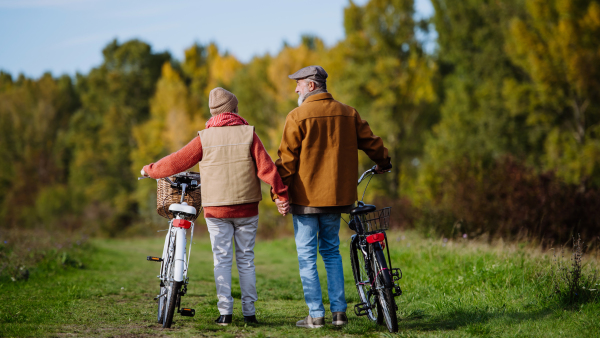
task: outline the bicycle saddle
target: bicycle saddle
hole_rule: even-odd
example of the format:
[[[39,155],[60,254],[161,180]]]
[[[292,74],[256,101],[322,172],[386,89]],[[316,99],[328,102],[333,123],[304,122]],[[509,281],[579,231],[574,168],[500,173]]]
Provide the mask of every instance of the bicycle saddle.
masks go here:
[[[189,206],[186,202],[184,202],[180,204],[176,203],[170,205],[169,207],[169,211],[176,213],[184,213],[186,214],[195,216],[196,214],[196,210],[193,206]]]
[[[366,204],[360,200],[357,207],[353,208],[350,212],[351,215],[354,216],[359,214],[363,214],[375,211],[377,206]]]

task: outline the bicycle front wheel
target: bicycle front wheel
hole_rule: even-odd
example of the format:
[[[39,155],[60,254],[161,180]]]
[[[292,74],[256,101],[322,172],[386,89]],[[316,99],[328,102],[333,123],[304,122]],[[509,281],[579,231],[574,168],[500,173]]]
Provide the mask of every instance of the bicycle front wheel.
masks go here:
[[[378,295],[378,300],[380,311],[386,326],[391,333],[398,331],[398,323],[396,310],[396,306],[393,293],[393,279],[387,266],[387,263],[384,255],[382,251],[375,251],[372,256],[374,265],[374,270],[377,275],[375,283]],[[381,317],[378,323],[381,324]]]
[[[367,311],[367,317],[372,321],[377,321],[378,315],[378,310],[371,284],[371,280],[369,277],[368,267],[366,265],[365,257],[358,243],[358,237],[352,239],[350,250],[351,264],[353,272],[353,275],[361,303],[366,303],[369,308]]]

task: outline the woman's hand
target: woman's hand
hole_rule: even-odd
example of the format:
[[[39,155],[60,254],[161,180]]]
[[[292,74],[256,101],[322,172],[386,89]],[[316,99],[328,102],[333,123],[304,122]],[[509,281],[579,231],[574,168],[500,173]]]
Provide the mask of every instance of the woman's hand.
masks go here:
[[[289,211],[289,201],[283,201],[279,199],[275,199],[275,202],[277,206],[278,210],[282,216],[286,216]]]

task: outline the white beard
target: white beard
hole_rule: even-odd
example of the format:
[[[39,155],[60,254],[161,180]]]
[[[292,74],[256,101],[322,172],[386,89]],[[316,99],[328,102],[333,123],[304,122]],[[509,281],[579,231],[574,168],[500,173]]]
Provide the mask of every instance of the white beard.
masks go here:
[[[304,96],[300,95],[299,96],[298,100],[297,103],[298,101],[298,106],[299,106],[303,103],[304,99]]]

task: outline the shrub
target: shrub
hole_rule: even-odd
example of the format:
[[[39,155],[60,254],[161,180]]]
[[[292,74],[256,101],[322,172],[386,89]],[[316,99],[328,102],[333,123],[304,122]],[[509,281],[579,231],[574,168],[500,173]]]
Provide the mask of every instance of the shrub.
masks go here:
[[[551,269],[552,287],[553,292],[560,302],[566,305],[572,305],[592,301],[596,301],[600,299],[598,290],[599,272],[597,268],[584,265],[584,243],[579,235],[576,240],[573,236],[573,249],[570,262],[564,258],[564,246],[561,250],[560,255],[554,254],[553,264]]]
[[[508,157],[495,162],[486,169],[465,160],[452,166],[441,174],[443,178],[442,183],[438,188],[438,196],[429,207],[422,211],[422,216],[431,222],[426,225],[447,236],[458,226],[463,228],[459,231],[473,235],[490,234],[490,239],[497,236],[509,239],[523,237],[540,239],[545,246],[557,241],[564,243],[575,233],[580,233],[583,238],[595,238],[600,232],[600,190],[582,185],[573,185],[562,182],[552,172],[538,173],[512,158]],[[440,225],[434,222],[442,221]]]

